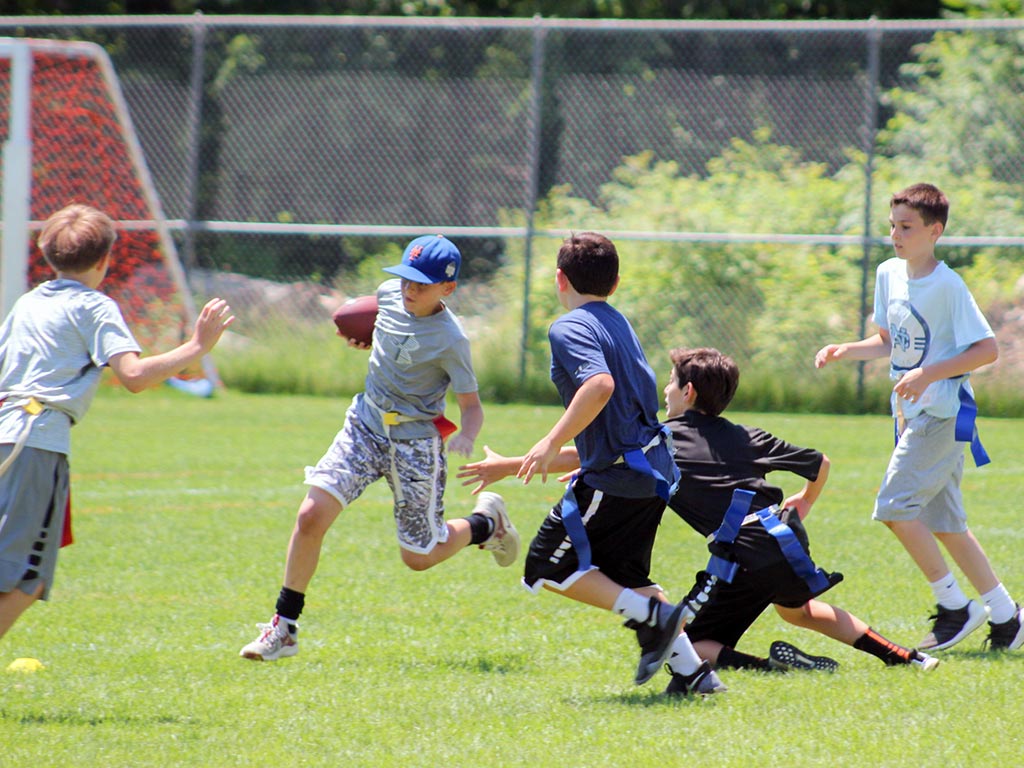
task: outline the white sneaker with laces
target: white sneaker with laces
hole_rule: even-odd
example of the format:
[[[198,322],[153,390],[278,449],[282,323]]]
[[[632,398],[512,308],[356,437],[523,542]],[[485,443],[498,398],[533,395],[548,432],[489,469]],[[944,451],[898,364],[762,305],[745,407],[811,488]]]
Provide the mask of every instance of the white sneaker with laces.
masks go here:
[[[491,552],[499,566],[506,567],[512,564],[517,557],[520,549],[520,538],[507,513],[505,505],[501,496],[492,492],[482,492],[473,511],[489,518],[494,524],[493,532],[489,538],[479,545],[480,548]]]
[[[240,652],[240,656],[247,659],[261,661],[272,661],[280,658],[293,656],[298,653],[297,632],[289,632],[284,621],[279,616],[275,615],[271,622],[257,625],[261,632],[258,638],[242,648]]]

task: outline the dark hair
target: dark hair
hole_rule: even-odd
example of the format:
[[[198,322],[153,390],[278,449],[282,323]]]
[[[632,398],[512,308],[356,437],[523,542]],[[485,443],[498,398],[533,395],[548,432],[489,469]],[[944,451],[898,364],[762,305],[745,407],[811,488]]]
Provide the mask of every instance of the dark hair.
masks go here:
[[[557,265],[577,292],[583,294],[605,297],[610,295],[615,286],[618,276],[619,258],[614,244],[604,236],[591,231],[578,234],[574,234],[564,241],[558,252]]]
[[[714,348],[675,348],[670,353],[678,385],[683,388],[688,381],[696,388],[697,397],[693,407],[711,416],[718,416],[728,406],[736,392],[739,381],[739,369],[733,359]]]
[[[36,243],[47,262],[54,270],[81,273],[94,266],[111,251],[116,235],[113,221],[105,214],[87,205],[73,204],[53,214],[46,220]]]
[[[890,209],[898,205],[905,205],[917,211],[926,225],[938,222],[945,228],[947,223],[949,208],[949,202],[945,194],[938,188],[933,185],[925,183],[918,183],[894,194],[890,200]]]

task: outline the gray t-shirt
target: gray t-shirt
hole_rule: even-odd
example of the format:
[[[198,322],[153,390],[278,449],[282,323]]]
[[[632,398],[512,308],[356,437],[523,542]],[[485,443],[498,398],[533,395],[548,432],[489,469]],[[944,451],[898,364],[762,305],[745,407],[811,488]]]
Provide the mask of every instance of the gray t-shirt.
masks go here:
[[[33,396],[48,407],[34,422],[26,446],[67,454],[70,450],[70,427],[85,416],[98,386],[102,369],[115,354],[142,351],[125,322],[118,306],[111,298],[76,281],[59,278],[42,284],[19,299],[0,328],[0,398],[7,398],[0,408],[0,443],[14,443],[29,417],[24,409],[12,403],[20,397]]]
[[[417,317],[404,310],[399,279],[383,282],[377,291],[378,311],[364,394],[356,397],[355,406],[359,418],[375,432],[384,433],[379,414],[364,401],[367,396],[381,409],[417,419],[391,427],[389,435],[397,440],[430,437],[438,433],[431,420],[444,413],[446,393],[449,385],[459,394],[477,392],[478,385],[472,366],[469,340],[457,317],[446,307],[439,313],[426,317]]]

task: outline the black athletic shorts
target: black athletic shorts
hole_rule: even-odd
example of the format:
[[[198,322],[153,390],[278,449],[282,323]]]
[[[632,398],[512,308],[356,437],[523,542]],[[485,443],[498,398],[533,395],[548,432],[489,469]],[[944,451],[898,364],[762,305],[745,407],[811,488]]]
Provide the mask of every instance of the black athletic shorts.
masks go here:
[[[654,585],[649,575],[652,549],[666,503],[658,497],[630,498],[609,495],[592,488],[581,479],[575,483],[574,490],[590,543],[592,566],[620,585],[631,589]],[[530,546],[525,563],[524,586],[536,593],[547,583],[558,589],[566,589],[584,573],[578,571],[579,561],[561,517],[563,497],[545,519]]]
[[[692,642],[710,639],[734,648],[742,636],[769,605],[775,604],[790,608],[797,608],[831,588],[837,581],[830,580],[829,587],[818,592],[813,592],[802,578],[796,574],[788,563],[783,561],[752,571],[741,568],[731,583],[720,583],[711,600],[686,627],[686,633]]]

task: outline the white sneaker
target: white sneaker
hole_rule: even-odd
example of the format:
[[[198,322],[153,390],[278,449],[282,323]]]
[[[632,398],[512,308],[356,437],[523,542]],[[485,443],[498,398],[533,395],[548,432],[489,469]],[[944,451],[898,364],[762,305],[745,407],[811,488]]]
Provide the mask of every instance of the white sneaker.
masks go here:
[[[505,505],[501,496],[492,492],[482,492],[473,511],[489,518],[494,523],[494,529],[490,537],[478,546],[482,549],[490,551],[499,566],[506,567],[512,564],[517,557],[520,549],[520,538],[507,513]]]
[[[262,630],[259,637],[241,649],[240,656],[247,659],[261,661],[272,661],[280,658],[293,656],[298,653],[297,633],[298,625],[294,633],[288,631],[285,623],[276,614],[270,623],[256,625]]]
[[[939,665],[939,659],[924,653],[916,649],[911,660],[911,665],[920,671],[927,672],[931,671]]]

